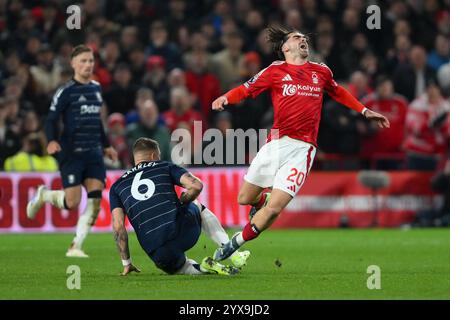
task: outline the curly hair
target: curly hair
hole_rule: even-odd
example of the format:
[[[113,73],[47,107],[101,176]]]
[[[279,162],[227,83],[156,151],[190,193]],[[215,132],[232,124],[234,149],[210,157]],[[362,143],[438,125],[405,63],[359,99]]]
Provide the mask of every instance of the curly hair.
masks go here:
[[[296,30],[290,27],[284,27],[276,25],[271,25],[273,26],[269,26],[266,30],[268,35],[267,40],[272,46],[273,51],[279,56],[279,58],[285,60],[284,55],[281,49],[289,34],[295,32]]]

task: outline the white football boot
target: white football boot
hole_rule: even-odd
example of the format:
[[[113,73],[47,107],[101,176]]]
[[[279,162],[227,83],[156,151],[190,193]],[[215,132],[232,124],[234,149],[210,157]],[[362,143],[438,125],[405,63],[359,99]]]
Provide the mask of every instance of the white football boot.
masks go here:
[[[66,253],[66,257],[84,258],[88,258],[89,257],[83,250],[76,248],[69,248],[67,252]]]
[[[36,193],[32,199],[28,202],[26,210],[28,218],[33,219],[36,215],[44,203],[43,198],[43,191],[46,189],[44,185],[40,185],[37,189]]]
[[[231,254],[230,260],[233,266],[240,269],[241,268],[247,264],[248,263],[246,263],[250,255],[250,251],[246,250],[246,251],[239,252],[241,251],[236,251],[232,256]]]

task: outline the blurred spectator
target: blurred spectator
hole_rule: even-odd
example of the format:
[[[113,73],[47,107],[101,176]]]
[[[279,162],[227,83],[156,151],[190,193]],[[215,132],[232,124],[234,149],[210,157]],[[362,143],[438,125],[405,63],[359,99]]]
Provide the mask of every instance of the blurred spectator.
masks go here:
[[[438,34],[435,41],[435,46],[433,50],[428,54],[427,61],[427,65],[435,71],[439,70],[439,67],[446,63],[450,62],[450,41],[449,36],[445,36],[441,34]]]
[[[128,56],[132,49],[139,45],[139,31],[137,27],[135,26],[125,26],[121,31],[120,43],[120,47],[124,56],[124,61]]]
[[[228,1],[224,0],[220,0],[216,1],[213,8],[213,12],[211,13],[210,18],[214,27],[216,35],[220,36],[222,32],[224,32],[223,28],[224,22],[232,13],[232,10],[231,5]]]
[[[322,152],[344,155],[358,155],[360,151],[363,137],[368,134],[369,130],[367,121],[357,112],[342,105],[331,99],[324,105],[322,112],[322,118],[319,133],[319,145]],[[360,72],[355,72],[354,79],[358,78],[363,79],[364,75]]]
[[[3,105],[5,109],[6,113],[6,122],[10,129],[15,132],[15,133],[20,135],[23,120],[20,116],[20,105],[18,100],[12,97],[8,97],[3,100]]]
[[[423,9],[421,12],[419,19],[416,20],[415,23],[416,24],[415,29],[416,38],[420,44],[427,48],[432,48],[434,39],[437,33],[437,29],[436,20],[440,4],[438,0],[429,0],[427,1],[423,1]]]
[[[347,78],[352,72],[359,68],[355,63],[355,61],[361,61],[364,55],[369,51],[369,47],[366,36],[362,33],[357,33],[352,37],[352,41],[350,46],[344,49],[341,54],[341,60],[342,64],[346,71],[345,77]]]
[[[288,26],[298,30],[303,30],[303,20],[302,15],[301,15],[299,10],[295,9],[294,10],[290,10],[286,12],[284,20],[286,26]]]
[[[311,56],[313,61],[325,63],[333,70],[333,74],[336,79],[345,79],[345,75],[346,71],[344,70],[340,60],[340,53],[335,43],[335,39],[332,31],[325,31],[318,34],[318,36],[313,39],[315,43],[316,52],[315,53],[315,57]]]
[[[256,129],[264,127],[262,123],[263,116],[267,112],[272,112],[271,107],[270,93],[266,91],[252,99],[246,99],[237,104],[227,109],[232,115],[233,128],[241,128],[245,130],[252,128]],[[244,55],[243,63],[240,68],[241,78],[238,82],[232,84],[232,88],[238,86],[251,78],[263,69],[259,55],[255,52],[249,52]],[[254,115],[260,115],[257,117]]]
[[[190,39],[190,50],[183,55],[183,60],[184,64],[187,69],[192,69],[193,56],[201,54],[206,56],[208,69],[212,68],[211,67],[211,55],[208,51],[208,40],[206,36],[200,32],[193,32]]]
[[[191,68],[186,73],[186,85],[193,96],[194,102],[199,104],[200,110],[205,119],[209,119],[212,103],[221,93],[220,84],[216,76],[208,72],[207,67],[208,60],[207,59],[207,55],[201,52],[197,52],[192,54],[192,61]]]
[[[120,113],[112,113],[108,118],[107,128],[108,138],[110,142],[112,147],[117,151],[118,155],[119,162],[119,166],[115,166],[112,168],[129,168],[132,166],[130,152],[130,148],[127,143],[126,128],[125,116]]]
[[[103,65],[99,52],[94,51],[94,60],[95,58],[94,71],[93,80],[98,81],[104,90],[107,91],[112,81],[112,75],[108,69],[104,66]]]
[[[362,58],[360,62],[359,67],[368,77],[369,79],[369,83],[371,84],[375,83],[376,79],[380,74],[382,72],[379,59],[373,52],[366,52]]]
[[[155,102],[159,107],[159,111],[162,112],[169,109],[169,87],[166,79],[167,75],[165,69],[166,62],[164,58],[160,56],[151,56],[147,58],[146,67],[146,72],[143,79],[143,84],[150,89],[151,89],[155,96]]]
[[[353,8],[346,8],[343,13],[341,19],[341,24],[337,31],[341,39],[353,39],[353,37],[363,29],[361,26],[361,18],[359,12]],[[342,42],[341,46],[341,50],[345,50],[348,45],[348,42]]]
[[[360,71],[356,71],[352,73],[350,77],[350,81],[348,85],[348,89],[352,94],[354,96],[358,99],[361,99],[367,95],[368,95],[373,92],[373,90],[369,85],[369,81],[367,76],[364,72]]]
[[[450,110],[450,103],[442,95],[439,87],[436,83],[432,82],[427,86],[426,92],[412,102],[409,107],[406,119],[406,135],[404,143],[404,148],[407,154],[407,168],[413,170],[435,170],[439,160],[441,160],[446,151],[448,138],[449,126],[449,120],[446,116]]]
[[[21,61],[18,52],[14,50],[12,50],[8,52],[7,51],[5,56],[4,57],[4,62],[1,67],[0,70],[0,87],[3,91],[5,82],[7,79],[16,75],[18,70],[21,65]]]
[[[401,156],[402,149],[401,149],[404,138],[405,124],[405,119],[408,107],[408,104],[405,98],[395,93],[392,81],[388,77],[380,76],[377,80],[376,92],[368,96],[362,100],[363,104],[373,111],[381,113],[387,117],[391,124],[390,128],[381,130],[371,122],[371,135],[364,139],[361,152],[361,156],[375,161],[378,169],[400,169],[400,164],[396,156]],[[377,161],[379,157],[381,161]]]
[[[407,64],[409,57],[409,53],[411,49],[411,42],[409,37],[405,35],[398,35],[395,40],[395,47],[390,49],[387,53],[386,60],[386,70],[390,75],[394,72],[397,65],[402,64]]]
[[[22,149],[16,154],[7,158],[4,165],[5,171],[14,172],[29,172],[33,171],[48,172],[53,172],[58,170],[58,165],[54,157],[46,154],[45,147],[45,135],[41,132],[39,133],[32,133],[27,135],[23,138]]]
[[[145,137],[153,139],[159,142],[162,160],[170,161],[170,134],[166,127],[158,125],[158,117],[159,115],[158,108],[154,101],[149,99],[138,106],[139,122],[129,124],[126,129],[127,132],[128,146],[132,146],[137,139],[141,137]]]
[[[258,52],[261,58],[262,64],[262,66],[266,67],[268,66],[274,61],[279,59],[275,53],[274,53],[270,44],[267,40],[267,33],[265,29],[258,34],[256,46],[256,52]]]
[[[42,43],[40,37],[37,35],[33,35],[28,38],[26,44],[25,51],[22,58],[22,62],[30,66],[32,65],[36,65],[37,63],[37,56],[39,52],[40,47]]]
[[[433,70],[426,65],[426,52],[424,48],[420,46],[415,46],[410,50],[409,62],[398,65],[393,75],[395,91],[404,96],[410,101],[418,97],[423,94],[428,83],[434,80],[435,76]]]
[[[190,23],[192,26],[192,20],[188,19],[187,14],[187,1],[183,0],[168,0],[168,12],[166,20],[168,28],[170,39],[172,41],[177,41],[180,30],[184,29],[186,23]]]
[[[150,89],[143,87],[137,91],[134,106],[135,104],[135,109],[131,111],[126,114],[126,124],[130,124],[135,122],[139,122],[139,115],[138,111],[147,100],[151,100],[154,101],[154,95],[153,93]],[[157,122],[159,126],[161,126],[165,127],[166,125],[164,120],[162,116],[159,111],[158,119]]]
[[[441,66],[438,71],[437,74],[438,81],[444,95],[448,97],[450,96],[450,62],[446,64]]]
[[[22,125],[21,130],[21,135],[23,136],[40,131],[41,127],[41,124],[40,119],[37,113],[33,110],[29,110],[24,113]]]
[[[58,30],[62,25],[60,17],[58,15],[58,11],[59,9],[56,3],[50,1],[46,1],[41,8],[34,8],[37,9],[41,9],[41,12],[38,13],[37,22],[37,28],[39,28],[42,34],[47,41],[53,38],[56,34]]]
[[[0,102],[0,168],[3,168],[3,164],[5,159],[19,151],[21,147],[21,142],[19,132],[17,127],[15,128],[10,125],[8,118],[10,112],[8,102],[6,99],[1,99]]]
[[[104,94],[104,99],[107,105],[109,113],[113,113],[117,112],[125,114],[134,108],[133,101],[135,100],[135,96],[137,89],[131,82],[131,72],[127,64],[119,64],[114,72],[114,80],[112,84],[110,89]]]
[[[86,16],[86,23],[91,23],[94,18],[101,14],[100,2],[96,0],[84,0],[83,6],[82,8]]]
[[[302,3],[302,8],[301,8],[303,20],[303,28],[305,33],[309,33],[313,31],[315,29],[317,16],[317,1],[313,0],[303,0]]]
[[[30,67],[30,72],[33,78],[35,85],[35,89],[37,94],[47,95],[52,93],[57,87],[60,82],[61,67],[53,62],[54,56],[53,52],[49,46],[44,43],[40,48],[38,53],[37,58],[38,65]]]
[[[244,56],[243,63],[240,67],[240,73],[242,78],[246,80],[254,76],[262,70],[261,59],[258,53],[253,51],[249,51],[251,52],[247,52]]]
[[[166,67],[168,71],[169,71],[176,67],[181,68],[182,64],[181,55],[178,48],[176,44],[172,42],[169,42],[168,36],[168,32],[167,28],[163,22],[157,20],[152,23],[150,30],[150,43],[146,50],[146,56],[162,56],[166,61]]]
[[[204,19],[200,27],[201,33],[206,37],[208,45],[208,51],[215,53],[221,50],[222,49],[222,45],[220,41],[220,38],[211,20],[209,19]]]
[[[145,53],[140,45],[134,47],[129,51],[127,59],[130,69],[132,76],[131,82],[136,85],[141,85],[146,71],[146,61]]]
[[[171,133],[176,129],[181,127],[186,128],[193,134],[194,132],[194,121],[199,121],[203,122],[205,120],[200,113],[192,109],[192,104],[191,99],[189,93],[185,87],[175,87],[171,89],[170,96],[170,110],[163,113],[163,117],[168,128]],[[202,131],[206,130],[205,123],[203,123],[203,129]]]
[[[232,32],[223,36],[223,42],[225,46],[225,49],[213,55],[213,61],[214,67],[213,71],[219,79],[221,86],[221,90],[224,92],[230,89],[232,84],[240,79],[239,66],[242,65],[244,57],[242,51],[243,43],[243,39],[240,33],[236,32]]]
[[[438,13],[437,16],[437,24],[438,32],[444,35],[449,36],[450,36],[450,9],[446,9],[448,10],[443,10]],[[448,0],[447,1],[447,7],[449,6],[448,4]]]
[[[182,69],[178,68],[175,68],[170,71],[168,75],[167,80],[169,86],[169,90],[175,87],[185,87],[186,83],[186,80],[185,73]]]
[[[108,71],[108,72],[112,74],[118,63],[121,54],[119,44],[117,41],[110,39],[106,41],[106,42],[103,46],[100,51],[100,55],[102,63],[102,67],[103,65]]]
[[[124,2],[125,6],[124,11],[114,12],[116,20],[120,25],[125,26],[135,26],[139,30],[140,38],[143,42],[147,41],[147,32],[149,19],[147,10],[146,10],[144,2],[141,0],[125,0]]]
[[[248,12],[244,24],[241,30],[245,38],[246,48],[255,50],[257,37],[261,29],[265,29],[265,22],[264,18],[262,14],[259,10],[253,9]]]

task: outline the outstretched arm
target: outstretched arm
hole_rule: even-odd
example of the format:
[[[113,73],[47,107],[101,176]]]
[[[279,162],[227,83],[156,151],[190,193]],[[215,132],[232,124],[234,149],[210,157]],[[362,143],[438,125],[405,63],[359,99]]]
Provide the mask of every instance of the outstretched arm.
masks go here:
[[[333,89],[328,91],[329,95],[336,101],[358,112],[362,113],[365,118],[372,120],[376,122],[380,128],[389,128],[390,126],[389,120],[384,116],[367,108],[362,104],[349,92],[341,86],[338,86]]]
[[[224,105],[232,104],[236,104],[246,98],[250,96],[254,98],[262,92],[268,89],[272,86],[272,75],[271,77],[272,68],[270,67],[274,64],[262,70],[257,74],[243,84],[229,91],[215,100],[212,104],[212,110],[222,111],[224,109]]]
[[[244,86],[245,85],[242,85],[228,91],[225,95],[220,96],[220,97],[213,101],[212,105],[212,109],[215,110],[221,111],[225,108],[223,106],[225,105],[238,103],[250,95],[248,93],[247,91]]]
[[[202,184],[201,180],[196,177],[189,172],[187,172],[181,176],[180,181],[181,185],[188,191],[183,192],[180,198],[181,203],[186,203],[191,202],[196,199],[201,192],[203,188],[203,184]]]
[[[113,228],[114,238],[121,257],[124,269],[121,275],[126,275],[131,272],[135,271],[136,272],[140,272],[140,270],[132,264],[129,249],[128,240],[128,236],[127,231],[125,227],[125,216],[123,210],[120,208],[115,208],[112,212],[113,224]]]

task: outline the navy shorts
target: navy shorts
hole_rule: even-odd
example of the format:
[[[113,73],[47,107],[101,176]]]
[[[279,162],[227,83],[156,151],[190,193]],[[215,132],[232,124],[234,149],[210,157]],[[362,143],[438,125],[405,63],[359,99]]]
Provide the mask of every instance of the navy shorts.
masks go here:
[[[103,158],[103,153],[101,149],[97,149],[84,152],[75,152],[68,154],[63,151],[59,152],[56,156],[59,165],[63,187],[66,188],[76,186],[82,184],[86,178],[93,178],[101,181],[105,184],[106,174],[106,170]]]
[[[177,219],[177,236],[173,239],[167,242],[161,247],[151,252],[149,255],[157,267],[167,273],[172,274],[178,271],[184,264],[186,260],[185,252],[192,248],[198,241],[201,231],[201,217],[199,208],[195,204],[191,203],[185,207],[182,207]]]

